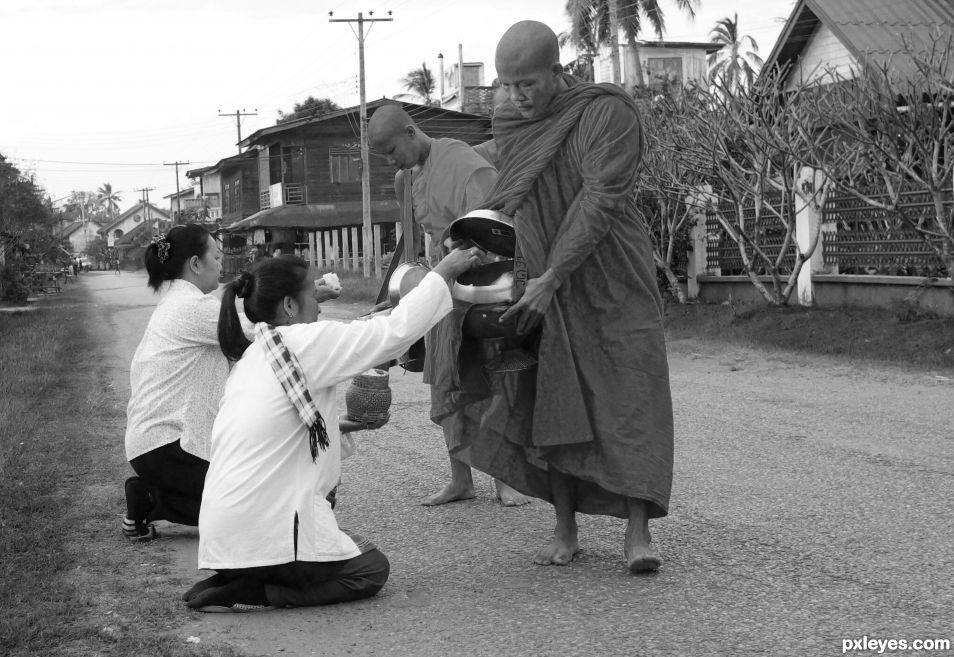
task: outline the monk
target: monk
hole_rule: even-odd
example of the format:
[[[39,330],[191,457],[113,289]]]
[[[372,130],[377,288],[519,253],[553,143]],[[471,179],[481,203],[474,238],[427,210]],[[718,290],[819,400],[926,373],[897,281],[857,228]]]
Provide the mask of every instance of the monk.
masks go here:
[[[499,176],[484,205],[513,217],[517,246],[515,280],[525,267],[526,275],[522,296],[499,320],[514,323],[538,355],[536,370],[497,377],[486,399],[444,418],[467,448],[471,465],[503,479],[521,492],[552,502],[556,517],[554,536],[534,557],[534,563],[563,565],[571,562],[580,549],[576,513],[608,515],[627,519],[623,548],[628,569],[635,574],[658,569],[662,559],[651,538],[648,520],[668,514],[673,462],[673,419],[660,295],[657,287],[649,234],[634,202],[644,139],[634,102],[616,86],[585,83],[563,73],[556,34],[542,22],[524,21],[510,27],[496,49],[497,76],[509,99],[495,111],[493,127]],[[468,381],[466,339],[458,345],[461,387]]]
[[[464,142],[448,138],[435,139],[428,136],[399,105],[384,105],[375,111],[369,122],[368,132],[370,147],[386,157],[390,165],[398,167],[395,182],[395,194],[403,204],[404,174],[412,176],[412,195],[415,224],[422,227],[429,241],[432,253],[440,256],[444,251],[440,236],[452,221],[476,208],[493,186],[497,178],[496,169]],[[433,506],[476,497],[471,468],[451,447],[458,442],[445,431],[452,480],[442,489],[421,501],[424,506]],[[448,365],[440,360],[434,347],[435,342],[446,340],[445,331],[454,330],[451,323],[441,323],[428,334],[424,370],[424,382],[431,384],[432,415],[439,415],[450,403],[439,372]],[[494,482],[498,498],[504,506],[517,506],[529,503],[529,499],[497,478]],[[405,243],[418,244],[418,240],[408,236]]]

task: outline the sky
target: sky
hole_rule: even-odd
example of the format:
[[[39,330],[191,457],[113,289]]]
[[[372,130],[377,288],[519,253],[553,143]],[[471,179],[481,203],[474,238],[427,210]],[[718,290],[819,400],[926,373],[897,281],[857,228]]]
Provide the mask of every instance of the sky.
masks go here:
[[[357,25],[329,22],[329,10],[336,19],[356,18],[359,12],[394,21],[366,24],[365,59],[367,100],[406,93],[399,80],[423,62],[437,73],[442,52],[446,68],[456,62],[460,43],[465,62],[485,62],[486,85],[495,77],[493,62],[495,43],[511,24],[524,19],[540,20],[559,33],[566,29],[565,0],[389,0],[231,0],[222,3],[203,0],[0,0],[0,153],[58,200],[76,190],[95,190],[108,181],[121,197],[122,210],[138,203],[147,187],[150,201],[166,209],[170,204],[163,197],[176,191],[175,167],[163,163],[190,162],[179,168],[179,187],[189,187],[185,172],[238,153],[235,110],[258,114],[241,118],[242,137],[274,124],[279,110],[289,111],[308,96],[329,97],[343,107],[359,105]],[[717,20],[738,13],[741,32],[754,38],[764,59],[770,52],[796,0],[701,0],[693,21],[677,10],[675,0],[660,0],[666,14],[667,41],[705,41]],[[576,57],[572,50],[563,51],[564,64]]]

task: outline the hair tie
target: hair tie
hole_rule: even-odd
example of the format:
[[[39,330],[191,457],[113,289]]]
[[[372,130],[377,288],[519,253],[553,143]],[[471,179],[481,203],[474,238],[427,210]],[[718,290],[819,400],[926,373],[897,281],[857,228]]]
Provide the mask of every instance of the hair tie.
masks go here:
[[[168,259],[171,245],[166,236],[158,233],[153,239],[152,244],[156,245],[158,258],[160,263],[165,263]]]
[[[233,284],[236,297],[244,299],[250,296],[254,287],[254,278],[248,271],[242,271],[236,279]]]

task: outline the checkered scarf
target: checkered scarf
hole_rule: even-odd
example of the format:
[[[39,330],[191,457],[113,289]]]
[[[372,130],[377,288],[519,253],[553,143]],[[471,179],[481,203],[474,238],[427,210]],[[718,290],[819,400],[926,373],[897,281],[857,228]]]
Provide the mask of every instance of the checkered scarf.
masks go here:
[[[313,461],[317,458],[319,445],[322,450],[329,448],[329,440],[324,420],[313,401],[307,387],[306,377],[295,355],[288,350],[279,333],[273,326],[262,323],[256,326],[256,335],[261,341],[272,369],[289,399],[295,407],[302,421],[308,429],[310,450]]]

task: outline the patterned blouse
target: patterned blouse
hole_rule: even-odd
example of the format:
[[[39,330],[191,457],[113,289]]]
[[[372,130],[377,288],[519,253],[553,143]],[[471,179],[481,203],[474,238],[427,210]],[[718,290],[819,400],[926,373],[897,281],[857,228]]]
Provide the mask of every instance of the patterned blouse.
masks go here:
[[[217,325],[221,303],[217,296],[202,293],[194,284],[180,279],[173,280],[152,315],[130,366],[131,397],[128,405],[125,444],[127,459],[131,460],[154,449],[179,440],[183,450],[205,460],[209,460],[211,431],[229,370],[229,364],[219,347]]]

